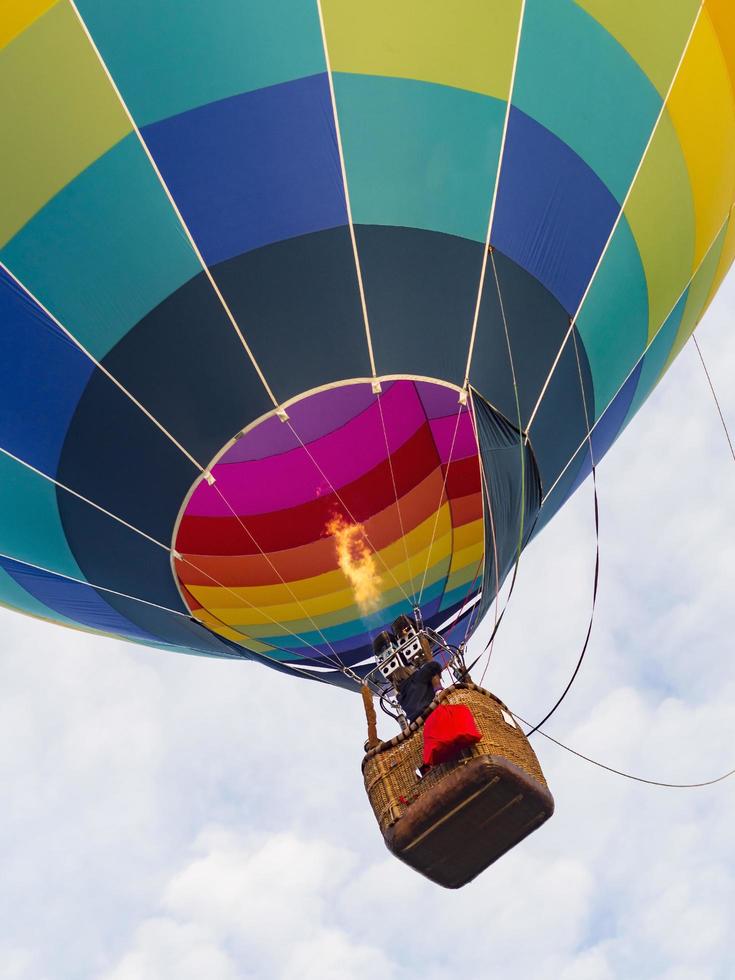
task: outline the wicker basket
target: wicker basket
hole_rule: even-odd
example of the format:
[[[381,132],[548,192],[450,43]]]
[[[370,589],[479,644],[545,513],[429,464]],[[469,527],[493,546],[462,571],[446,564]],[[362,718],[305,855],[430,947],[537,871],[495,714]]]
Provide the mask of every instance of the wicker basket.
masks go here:
[[[401,859],[436,882],[449,887],[460,887],[543,823],[553,812],[554,804],[533,749],[505,706],[493,695],[469,682],[442,690],[427,711],[404,732],[366,753],[362,767],[367,794],[388,848]],[[482,736],[481,741],[463,751],[453,761],[431,768],[422,779],[416,771],[422,764],[424,720],[438,703],[463,704],[471,710]]]

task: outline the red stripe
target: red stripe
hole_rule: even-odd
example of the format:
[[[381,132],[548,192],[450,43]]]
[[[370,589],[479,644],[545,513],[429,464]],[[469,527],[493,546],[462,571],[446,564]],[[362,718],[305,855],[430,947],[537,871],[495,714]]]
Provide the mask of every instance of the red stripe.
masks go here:
[[[267,552],[293,548],[317,540],[323,536],[325,527],[336,512],[363,522],[396,502],[389,463],[387,459],[366,474],[340,490],[342,505],[335,494],[329,494],[294,508],[241,518],[246,530],[236,518],[216,518],[193,515],[183,517],[175,547],[182,553],[216,555],[256,554],[261,549]],[[392,456],[393,472],[399,497],[403,497],[427,477],[439,463],[429,425],[425,424]],[[450,477],[458,486],[460,478],[452,473],[453,465],[450,469]]]

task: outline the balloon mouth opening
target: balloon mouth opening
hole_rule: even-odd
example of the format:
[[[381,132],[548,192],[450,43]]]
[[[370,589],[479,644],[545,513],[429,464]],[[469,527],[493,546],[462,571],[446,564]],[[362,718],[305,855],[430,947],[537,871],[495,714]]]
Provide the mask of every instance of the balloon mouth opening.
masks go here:
[[[484,536],[479,459],[471,405],[459,399],[457,388],[438,381],[401,378],[384,380],[376,393],[370,380],[350,382],[312,392],[289,404],[286,419],[274,413],[253,425],[221,451],[184,500],[175,531],[173,568],[178,588],[192,615],[219,635],[246,648],[288,662],[356,664],[372,660],[372,637],[387,623],[419,606],[426,621],[443,619],[479,589]]]

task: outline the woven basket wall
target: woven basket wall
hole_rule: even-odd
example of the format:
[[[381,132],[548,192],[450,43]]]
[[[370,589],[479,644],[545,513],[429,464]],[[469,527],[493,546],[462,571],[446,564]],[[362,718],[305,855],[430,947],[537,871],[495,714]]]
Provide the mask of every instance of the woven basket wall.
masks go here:
[[[404,732],[367,753],[362,764],[365,785],[370,803],[383,833],[402,816],[410,804],[438,783],[446,775],[471,760],[485,756],[502,756],[546,787],[546,782],[533,749],[520,728],[512,720],[504,705],[495,696],[471,683],[460,686],[453,686],[441,692],[431,707],[439,703],[464,704],[471,710],[482,736],[481,741],[464,751],[451,762],[431,768],[421,780],[415,770],[422,765],[423,741],[423,723],[430,709]]]

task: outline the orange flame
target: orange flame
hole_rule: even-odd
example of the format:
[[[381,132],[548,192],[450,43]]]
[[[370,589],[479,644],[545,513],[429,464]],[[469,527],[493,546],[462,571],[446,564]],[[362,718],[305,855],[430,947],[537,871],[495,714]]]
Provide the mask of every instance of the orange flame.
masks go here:
[[[339,566],[351,585],[356,602],[362,615],[367,616],[378,608],[381,594],[380,579],[377,569],[374,554],[367,541],[364,525],[357,523],[350,524],[338,513],[327,524],[325,530],[329,535],[334,537],[337,556]]]

